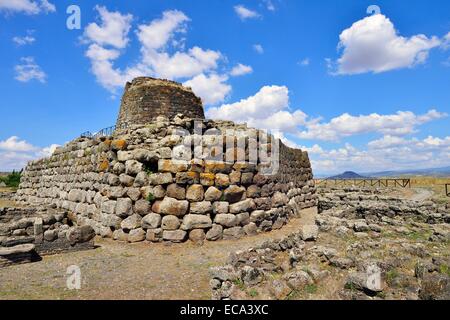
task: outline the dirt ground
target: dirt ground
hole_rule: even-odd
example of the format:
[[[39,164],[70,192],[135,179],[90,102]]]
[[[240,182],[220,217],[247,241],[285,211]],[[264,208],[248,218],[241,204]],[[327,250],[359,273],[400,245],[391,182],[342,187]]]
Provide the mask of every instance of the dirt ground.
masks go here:
[[[18,265],[0,269],[0,299],[159,299],[210,299],[209,276],[208,271],[210,267],[224,264],[230,252],[258,245],[268,238],[281,238],[299,229],[301,225],[314,223],[315,209],[307,209],[303,214],[301,219],[293,219],[282,229],[235,241],[205,242],[204,246],[197,246],[189,242],[181,244],[159,244],[145,243],[129,244],[98,238],[95,243],[100,247],[94,250],[43,257],[42,261],[29,264]],[[68,290],[66,284],[67,278],[66,269],[73,264],[81,268],[82,281],[81,290]]]

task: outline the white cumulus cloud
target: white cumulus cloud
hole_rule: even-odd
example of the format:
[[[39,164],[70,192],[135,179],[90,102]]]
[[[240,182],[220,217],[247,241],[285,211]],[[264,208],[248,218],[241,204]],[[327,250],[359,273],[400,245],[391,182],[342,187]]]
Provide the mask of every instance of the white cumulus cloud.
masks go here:
[[[0,11],[3,11],[7,13],[22,13],[30,15],[34,15],[42,13],[51,13],[56,11],[55,5],[51,3],[47,0],[38,0],[40,1],[32,0],[0,0]]]
[[[229,78],[225,75],[220,75],[216,70],[219,66],[220,61],[224,60],[221,52],[194,46],[188,49],[184,49],[184,39],[177,36],[187,33],[187,22],[191,20],[183,12],[176,10],[164,11],[161,17],[146,23],[137,25],[135,30],[140,46],[141,57],[132,65],[122,69],[115,67],[115,62],[123,53],[130,40],[129,33],[132,27],[133,16],[116,12],[111,12],[104,7],[97,6],[96,9],[99,13],[99,23],[90,23],[85,30],[83,40],[89,45],[85,55],[91,60],[91,69],[100,84],[115,94],[118,89],[123,88],[126,81],[138,76],[151,76],[175,80],[181,80],[192,86],[207,105],[221,102],[231,90],[231,86],[225,83]]]
[[[255,44],[254,43],[253,48],[258,54],[262,54],[264,53],[264,49],[262,45],[260,44]]]
[[[42,148],[35,146],[28,142],[19,138],[18,136],[12,136],[4,140],[0,140],[0,171],[6,171],[19,170],[25,167],[26,163],[29,161],[40,158],[50,156],[59,145],[53,144],[47,147]]]
[[[235,7],[234,5],[234,10],[241,20],[253,19],[261,17],[260,16],[260,14],[255,11],[252,10],[247,8],[243,5],[236,5]]]
[[[19,46],[22,46],[34,43],[36,39],[32,36],[29,35],[21,37],[17,36],[13,37],[13,39],[12,39],[15,44]]]
[[[21,82],[28,82],[32,80],[36,80],[42,83],[46,82],[47,75],[35,61],[33,57],[21,57],[21,63],[15,66],[15,79]]]
[[[332,70],[331,73],[342,74],[357,74],[370,72],[379,73],[402,68],[412,67],[425,62],[431,49],[440,45],[440,39],[434,36],[430,38],[422,34],[406,37],[400,35],[389,18],[381,14],[376,14],[365,18],[356,22],[349,28],[341,32],[338,48],[342,50],[342,55],[335,63],[336,70]]]
[[[251,66],[246,65],[239,63],[230,71],[230,75],[235,76],[239,76],[249,74],[253,72],[253,70]]]
[[[212,74],[208,76],[202,73],[187,81],[183,85],[191,87],[195,94],[201,97],[203,103],[211,105],[223,101],[226,97],[231,91],[231,86],[225,83],[228,79],[228,77],[222,75]]]
[[[417,127],[430,121],[442,118],[448,115],[433,109],[422,115],[417,115],[410,111],[399,111],[394,114],[382,115],[375,113],[367,115],[360,115],[356,116],[346,113],[332,119],[328,122],[321,122],[317,119],[310,122],[306,125],[306,129],[298,133],[297,136],[304,139],[313,139],[335,141],[343,137],[347,137],[362,134],[374,132],[391,135],[404,135],[414,133]]]

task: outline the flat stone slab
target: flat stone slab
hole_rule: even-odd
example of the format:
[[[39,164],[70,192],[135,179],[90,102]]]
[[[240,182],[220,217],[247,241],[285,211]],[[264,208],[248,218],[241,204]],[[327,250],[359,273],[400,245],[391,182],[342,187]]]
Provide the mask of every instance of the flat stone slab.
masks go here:
[[[7,256],[17,254],[23,254],[33,252],[35,251],[35,245],[33,244],[20,244],[22,245],[18,245],[11,247],[0,247],[0,256]]]

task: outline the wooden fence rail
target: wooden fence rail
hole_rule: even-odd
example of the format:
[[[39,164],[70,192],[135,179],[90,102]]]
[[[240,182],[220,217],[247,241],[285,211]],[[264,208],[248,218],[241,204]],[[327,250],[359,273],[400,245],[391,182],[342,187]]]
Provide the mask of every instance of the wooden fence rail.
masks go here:
[[[411,179],[314,179],[317,186],[324,185],[328,185],[330,184],[336,186],[352,186],[373,187],[394,187],[411,188]]]

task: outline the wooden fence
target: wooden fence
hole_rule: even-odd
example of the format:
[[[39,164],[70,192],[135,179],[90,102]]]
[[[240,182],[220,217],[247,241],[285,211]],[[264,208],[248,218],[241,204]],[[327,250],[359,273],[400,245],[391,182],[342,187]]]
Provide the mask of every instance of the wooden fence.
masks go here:
[[[371,187],[394,187],[411,188],[411,179],[314,179],[317,186],[348,186]]]
[[[450,197],[450,184],[445,184],[445,189],[446,195]]]

